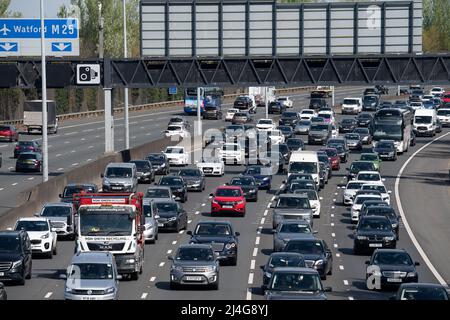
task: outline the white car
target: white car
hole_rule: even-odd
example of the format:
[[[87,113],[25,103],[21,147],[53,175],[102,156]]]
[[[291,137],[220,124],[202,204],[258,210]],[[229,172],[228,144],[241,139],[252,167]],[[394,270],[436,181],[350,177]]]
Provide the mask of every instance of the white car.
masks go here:
[[[335,124],[334,123],[331,127],[332,132],[331,133],[331,137],[333,138],[337,138],[339,135],[338,129],[337,128]]]
[[[382,182],[372,182],[362,185],[361,190],[372,190],[379,191],[381,194],[383,202],[384,201],[388,204],[390,205],[390,196],[391,192],[390,190],[388,191],[385,186]]]
[[[312,209],[314,218],[315,217],[320,217],[321,209],[321,205],[320,200],[323,200],[323,198],[318,196],[318,195],[317,191],[313,190],[295,190],[294,194],[304,194],[309,197],[310,206]]]
[[[165,154],[169,161],[170,166],[171,165],[184,165],[184,166],[188,165],[189,157],[188,152],[187,154],[184,147],[174,146],[168,146],[163,153]]]
[[[422,109],[423,107],[423,103],[420,101],[413,101],[411,102],[410,103],[410,107],[414,109],[415,110]]]
[[[293,108],[293,101],[290,97],[286,96],[281,96],[277,98],[277,101],[282,103],[286,108]]]
[[[271,119],[261,119],[257,122],[256,127],[259,130],[267,131],[268,130],[272,130],[276,128],[276,126],[275,122]]]
[[[354,180],[347,182],[343,196],[343,204],[346,205],[352,205],[353,203],[353,199],[357,191],[361,189],[362,185],[363,185],[368,182],[366,182]]]
[[[227,110],[225,117],[225,121],[231,121],[233,118],[235,113],[240,112],[240,110],[239,109],[231,108]]]
[[[382,200],[382,198],[378,195],[368,194],[366,195],[360,195],[356,196],[353,202],[353,204],[351,208],[351,219],[352,223],[357,223],[359,220],[360,211],[362,206],[365,201],[370,200]]]
[[[434,95],[438,94],[442,94],[444,93],[444,89],[441,87],[434,87],[430,90],[429,94],[434,96]]]
[[[312,120],[310,119],[317,116],[317,115],[316,111],[312,109],[302,109],[300,113],[300,118],[306,120]]]
[[[444,126],[450,126],[450,108],[442,108],[437,111],[437,117],[440,121],[443,127]]]
[[[432,95],[424,95],[421,100],[423,102],[429,101],[433,99],[435,97]]]
[[[377,171],[361,171],[357,174],[356,179],[358,181],[363,181],[367,183],[378,182],[384,183],[383,182],[386,180],[383,178],[381,178],[381,176],[379,172]]]
[[[222,148],[222,149],[219,150],[220,159],[226,163],[228,163],[231,161],[234,163],[242,164],[245,160],[245,152],[244,148],[242,148],[240,144],[236,143],[225,143]]]
[[[178,124],[176,125],[169,125],[167,129],[164,132],[166,137],[169,137],[178,136],[182,138],[184,138],[188,136],[189,134],[189,132],[185,129],[183,125],[178,125]]]
[[[224,162],[220,159],[213,157],[209,158],[205,158],[200,162],[196,165],[199,170],[202,171],[205,176],[223,176],[225,172],[225,167]]]
[[[318,113],[318,117],[320,117],[324,118],[325,122],[326,123],[333,124],[331,125],[335,124],[335,118],[333,114],[333,111],[321,111]]]
[[[271,130],[267,131],[268,137],[270,140],[271,144],[275,145],[284,143],[285,141],[285,137],[281,131],[282,130],[274,129],[276,130]]]
[[[360,98],[354,98],[348,97],[350,98],[344,98],[342,105],[341,113],[344,114],[358,114],[362,112],[362,99]]]
[[[32,252],[45,255],[50,259],[57,254],[57,235],[55,229],[51,227],[50,219],[42,218],[34,217],[36,218],[21,218],[16,222],[14,230],[18,231],[21,230],[25,230],[28,234],[30,239]]]

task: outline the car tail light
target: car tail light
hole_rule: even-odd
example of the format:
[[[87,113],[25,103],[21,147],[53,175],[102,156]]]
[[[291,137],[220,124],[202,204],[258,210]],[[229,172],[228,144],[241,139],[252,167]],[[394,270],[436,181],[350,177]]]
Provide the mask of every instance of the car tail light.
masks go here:
[[[21,148],[18,146],[16,146],[15,149],[18,150]]]

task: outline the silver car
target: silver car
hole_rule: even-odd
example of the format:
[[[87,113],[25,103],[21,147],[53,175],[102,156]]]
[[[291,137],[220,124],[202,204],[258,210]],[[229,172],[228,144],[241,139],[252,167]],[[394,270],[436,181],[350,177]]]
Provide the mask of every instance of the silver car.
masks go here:
[[[74,241],[76,236],[75,219],[75,214],[73,205],[70,203],[59,202],[61,203],[45,203],[40,213],[34,214],[37,216],[46,218],[50,221],[52,228],[54,228],[58,236],[67,237]]]
[[[61,279],[66,279],[64,294],[65,300],[115,300],[118,296],[118,285],[119,281],[122,277],[118,274],[115,260],[112,254],[108,252],[79,252],[73,256],[71,263],[67,269],[67,273],[61,275]]]
[[[149,198],[143,198],[143,211],[145,218],[145,229],[143,233],[145,241],[147,242],[155,243],[158,238],[159,231],[158,224],[158,220],[159,216],[157,214],[157,210],[153,199]]]
[[[298,121],[294,129],[295,134],[302,134],[307,135],[311,126],[311,121],[309,120],[301,119],[303,120]]]
[[[200,244],[189,244],[180,246],[175,256],[176,257],[170,256],[167,258],[173,262],[170,269],[170,288],[175,289],[182,285],[195,285],[208,286],[217,291],[219,287],[219,266],[218,255],[215,253],[210,245]]]
[[[292,194],[282,194],[276,197],[276,203],[270,206],[274,209],[273,212],[273,229],[276,229],[278,225],[284,220],[291,219],[296,219],[301,220],[303,219],[313,226],[313,211],[310,205],[308,197],[304,195]]]
[[[288,242],[293,239],[310,239],[315,237],[314,234],[318,233],[312,230],[310,224],[305,220],[299,220],[295,219],[293,220],[287,219],[289,220],[283,220],[273,232],[274,233],[273,242],[274,251],[282,251]]]
[[[104,174],[101,174],[102,179],[102,184],[103,192],[137,192],[138,183],[137,166],[133,163],[109,163],[106,168]]]

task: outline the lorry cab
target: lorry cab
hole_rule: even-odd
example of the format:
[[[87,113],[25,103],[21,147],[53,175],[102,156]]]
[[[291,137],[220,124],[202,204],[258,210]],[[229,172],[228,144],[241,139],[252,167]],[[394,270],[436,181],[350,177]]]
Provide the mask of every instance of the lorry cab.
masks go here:
[[[317,186],[319,186],[319,170],[320,170],[318,157],[317,152],[313,151],[296,151],[291,154],[289,161],[288,177],[293,173],[311,174]]]

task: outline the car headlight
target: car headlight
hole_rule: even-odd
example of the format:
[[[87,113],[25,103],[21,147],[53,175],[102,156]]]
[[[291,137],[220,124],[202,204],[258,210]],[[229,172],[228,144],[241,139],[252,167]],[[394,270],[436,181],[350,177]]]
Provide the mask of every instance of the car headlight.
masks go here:
[[[11,268],[14,269],[20,267],[22,264],[22,260],[20,260],[13,262],[13,263]]]
[[[206,269],[207,272],[216,272],[217,268],[216,266],[208,266]]]
[[[357,236],[357,240],[367,240],[367,237],[365,236]]]
[[[250,188],[249,193],[256,193],[257,190],[255,189],[251,189]]]
[[[316,266],[324,265],[323,264],[324,261],[322,260],[318,260],[313,264]]]
[[[162,168],[164,168],[166,165],[166,163],[163,163],[159,166]]]
[[[244,200],[241,200],[236,203],[239,205],[244,203]]]
[[[169,217],[167,221],[170,222],[178,220],[177,219],[177,217],[171,217],[170,219]]]
[[[47,233],[43,235],[42,234],[41,239],[45,239],[49,238],[50,234],[51,233]]]
[[[225,247],[225,248],[229,250],[229,249],[234,248],[236,247],[236,243],[232,242],[234,243],[227,243]]]
[[[72,293],[72,291],[73,289],[69,287],[65,287],[65,292],[68,293]]]
[[[392,228],[397,228],[398,224],[397,226],[397,223],[393,223],[392,226]]]
[[[172,270],[181,271],[182,273],[183,269],[182,266],[172,266]]]
[[[113,287],[109,287],[111,288],[107,288],[105,291],[105,294],[110,294],[115,292],[115,288]]]
[[[407,275],[407,277],[416,277],[417,275],[417,273],[415,272],[409,272]]]
[[[267,181],[271,178],[268,177],[265,177],[264,176],[263,181]]]
[[[382,238],[386,241],[391,241],[395,240],[395,237],[393,236],[389,236]]]
[[[318,205],[314,203],[315,204],[313,204],[310,206],[315,209],[319,206]]]
[[[389,156],[393,156],[394,154],[394,152],[389,152]]]
[[[103,181],[103,185],[110,185],[110,181],[108,179],[104,179]]]
[[[126,263],[129,264],[135,263],[135,259],[133,258],[131,259],[126,259]]]
[[[268,278],[271,278],[272,274],[268,272],[265,272],[265,276]]]

